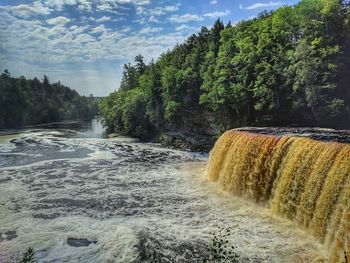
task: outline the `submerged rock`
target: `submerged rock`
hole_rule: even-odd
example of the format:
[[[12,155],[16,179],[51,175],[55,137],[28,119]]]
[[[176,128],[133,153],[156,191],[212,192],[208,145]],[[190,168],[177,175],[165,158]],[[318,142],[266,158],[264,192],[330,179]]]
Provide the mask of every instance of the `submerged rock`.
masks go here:
[[[164,145],[169,147],[173,147],[179,149],[208,152],[213,146],[216,140],[215,136],[204,135],[200,134],[192,133],[185,131],[168,131],[170,132],[165,132],[161,134],[159,138],[159,142]]]
[[[13,230],[9,230],[11,231],[8,231],[4,233],[1,233],[0,231],[0,242],[3,241],[9,241],[13,239],[17,238],[17,232]]]
[[[115,133],[111,133],[110,134],[109,133],[107,137],[109,138],[112,138],[119,137],[119,135]]]
[[[67,240],[67,244],[71,246],[76,247],[88,246],[93,243],[94,244],[98,243],[96,242],[98,241],[91,241],[87,239],[83,238],[82,239],[72,238],[68,238]]]

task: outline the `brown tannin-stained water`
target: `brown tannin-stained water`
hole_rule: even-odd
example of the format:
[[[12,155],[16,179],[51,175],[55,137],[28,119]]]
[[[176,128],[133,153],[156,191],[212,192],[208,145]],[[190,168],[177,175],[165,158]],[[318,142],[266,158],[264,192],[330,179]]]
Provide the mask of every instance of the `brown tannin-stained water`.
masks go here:
[[[274,213],[290,219],[316,237],[328,249],[330,256],[329,260],[333,262],[343,262],[350,257],[349,245],[350,241],[349,221],[350,199],[350,145],[345,143],[325,142],[294,136],[275,136],[231,130],[220,137],[211,153],[207,170],[210,179],[219,183],[224,190],[264,203]]]
[[[234,196],[207,179],[205,169],[208,155],[170,149],[155,144],[147,144],[125,139],[105,139],[100,136],[100,129],[81,128],[72,123],[64,126],[47,127],[8,132],[0,137],[0,262],[5,262],[30,246],[34,248],[38,262],[199,262],[206,253],[205,246],[211,242],[212,233],[217,231],[219,227],[232,227],[231,243],[236,246],[242,262],[327,262],[329,255],[327,247],[321,243],[331,238],[323,230],[324,223],[319,220],[324,214],[329,217],[329,225],[337,229],[336,237],[347,236],[349,225],[341,222],[348,222],[349,212],[346,216],[341,202],[346,202],[346,176],[339,176],[338,181],[343,181],[343,186],[337,188],[338,197],[331,212],[324,210],[314,213],[308,200],[318,199],[320,204],[325,204],[326,196],[334,194],[328,177],[324,175],[324,183],[320,186],[311,171],[307,176],[310,180],[316,180],[314,192],[310,193],[311,199],[305,198],[299,191],[300,186],[312,189],[308,184],[301,184],[304,177],[300,174],[295,186],[289,172],[283,173],[277,172],[276,178],[268,178],[267,172],[259,173],[269,162],[268,171],[279,171],[278,167],[283,164],[285,171],[290,171],[283,147],[291,147],[295,142],[291,139],[277,139],[267,137],[260,142],[241,137],[243,145],[252,144],[251,151],[258,155],[257,147],[268,152],[254,161],[243,157],[249,153],[233,137],[238,139],[240,135],[226,134],[217,144],[210,158],[209,175],[227,189],[259,200],[259,204],[244,198]],[[312,166],[322,171],[329,169],[335,174],[347,169],[343,162],[349,152],[338,146],[322,151],[318,155],[320,159],[328,151],[332,159],[324,163],[317,160],[300,164],[298,171],[308,171],[304,166]],[[243,177],[231,178],[227,173],[239,170],[247,166],[250,172],[242,172]],[[271,209],[287,216],[295,216],[297,223],[272,213]],[[283,157],[268,161],[272,148]],[[316,237],[299,228],[305,221]],[[309,142],[308,149],[317,153],[317,143]],[[289,206],[289,195],[294,197],[299,206]],[[307,159],[308,153],[294,153],[295,158]],[[243,163],[239,162],[227,152],[236,152]],[[284,177],[290,184],[276,184]],[[332,162],[338,162],[337,168],[333,168]],[[271,208],[266,208],[265,202],[271,203]],[[321,189],[331,189],[325,192],[323,197]],[[227,165],[229,159],[235,167]],[[315,219],[309,221],[310,212]],[[235,146],[240,151],[231,151]],[[254,181],[255,176],[261,179]],[[218,158],[219,154],[226,158]]]

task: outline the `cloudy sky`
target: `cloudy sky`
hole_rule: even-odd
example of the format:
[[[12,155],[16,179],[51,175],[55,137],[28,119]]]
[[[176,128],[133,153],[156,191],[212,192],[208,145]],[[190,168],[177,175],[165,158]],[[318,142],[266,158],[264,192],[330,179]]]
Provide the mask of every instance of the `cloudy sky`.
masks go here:
[[[261,0],[109,0],[0,0],[0,70],[9,69],[13,76],[23,75],[31,78],[35,76],[42,78],[44,74],[48,75],[52,82],[60,80],[64,84],[73,88],[83,95],[93,94],[97,96],[104,96],[118,88],[123,64],[133,60],[134,56],[141,53],[148,62],[151,58],[156,58],[163,52],[181,42],[189,35],[198,31],[201,26],[206,26],[210,27],[217,18],[221,18],[225,23],[229,21],[235,22],[253,17],[265,10],[275,9],[283,5],[295,4],[298,0],[265,1]]]

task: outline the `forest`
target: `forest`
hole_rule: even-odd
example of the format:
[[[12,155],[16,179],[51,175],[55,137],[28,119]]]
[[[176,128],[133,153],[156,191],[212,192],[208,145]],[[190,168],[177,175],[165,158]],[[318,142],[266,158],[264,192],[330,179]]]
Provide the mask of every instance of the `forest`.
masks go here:
[[[98,102],[93,96],[85,97],[81,96],[75,91],[63,85],[59,82],[50,84],[48,77],[44,75],[42,82],[37,78],[27,80],[24,76],[16,78],[12,76],[6,69],[0,76],[0,129],[21,127],[25,125],[30,125],[54,122],[65,120],[86,120],[91,119],[98,114]]]
[[[348,1],[334,0],[302,0],[296,5],[282,7],[274,11],[261,13],[258,17],[235,24],[225,24],[218,19],[211,28],[202,27],[198,33],[190,36],[181,44],[163,54],[155,61],[145,64],[143,57],[139,54],[135,59],[135,64],[125,64],[120,88],[105,99],[100,106],[100,113],[109,131],[138,137],[142,139],[152,138],[162,131],[175,129],[193,131],[193,125],[210,127],[215,127],[217,133],[230,128],[241,126],[314,126],[340,128],[350,127],[350,10]]]

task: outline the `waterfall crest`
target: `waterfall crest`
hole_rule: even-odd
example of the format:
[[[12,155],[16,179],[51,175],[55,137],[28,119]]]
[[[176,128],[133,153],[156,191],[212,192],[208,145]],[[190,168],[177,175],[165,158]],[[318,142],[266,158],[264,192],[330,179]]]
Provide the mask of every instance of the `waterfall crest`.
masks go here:
[[[350,261],[350,145],[341,143],[319,141],[303,137],[289,136],[276,136],[250,133],[231,130],[226,132],[219,138],[211,152],[207,168],[207,173],[210,180],[216,181],[226,190],[241,196],[251,198],[258,202],[264,202],[274,212],[295,221],[316,237],[329,248],[332,254],[331,258],[332,262],[343,262],[345,257]]]

